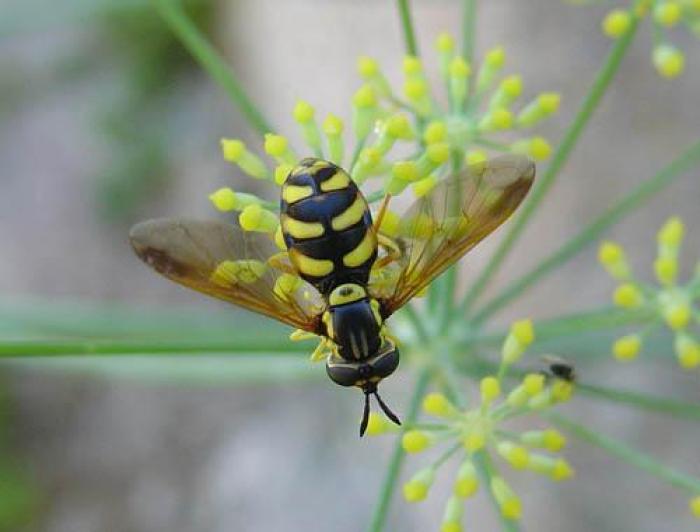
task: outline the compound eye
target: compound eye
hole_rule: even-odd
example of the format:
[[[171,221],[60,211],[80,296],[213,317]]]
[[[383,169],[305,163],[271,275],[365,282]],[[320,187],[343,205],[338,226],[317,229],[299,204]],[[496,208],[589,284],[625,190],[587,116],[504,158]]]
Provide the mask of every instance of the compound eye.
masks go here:
[[[391,349],[377,356],[371,363],[374,375],[382,378],[386,378],[394,372],[398,366],[400,357],[398,348],[392,344]]]
[[[326,363],[326,369],[327,373],[331,380],[337,384],[343,386],[353,386],[364,377],[361,376],[360,366],[345,363],[341,364]]]

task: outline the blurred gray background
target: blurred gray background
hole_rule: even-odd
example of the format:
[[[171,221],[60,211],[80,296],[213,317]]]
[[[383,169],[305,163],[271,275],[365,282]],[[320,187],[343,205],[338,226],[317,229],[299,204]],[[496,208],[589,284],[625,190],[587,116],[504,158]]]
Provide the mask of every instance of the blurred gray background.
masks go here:
[[[92,308],[109,309],[122,316],[135,306],[147,317],[166,306],[227,328],[251,322],[250,316],[163,281],[138,263],[125,241],[129,226],[140,219],[167,215],[214,216],[206,195],[218,186],[251,186],[220,158],[218,139],[227,135],[257,142],[223,92],[192,62],[146,2],[65,1],[58,3],[11,0],[0,12],[0,250],[0,287],[6,339],[20,339],[9,324],[25,315],[48,316],[42,326],[50,332],[53,319],[89,319]],[[6,511],[9,530],[60,532],[197,532],[334,530],[340,532],[366,530],[393,438],[357,441],[355,424],[361,405],[358,395],[338,389],[320,375],[285,384],[238,380],[221,360],[162,359],[103,361],[115,371],[71,371],[70,366],[4,364],[2,376],[2,435],[7,444],[0,484],[20,502]],[[331,111],[349,119],[349,99],[358,86],[354,63],[361,53],[378,58],[391,81],[399,82],[403,46],[394,1],[240,0],[197,4],[192,9],[266,115],[286,135],[296,131],[290,114],[297,97],[312,101],[321,117]],[[497,280],[496,287],[535,264],[631,188],[665,165],[700,136],[700,51],[697,40],[682,30],[672,32],[674,43],[686,53],[686,74],[672,82],[658,78],[652,66],[650,26],[645,23],[617,78],[558,181]],[[502,43],[508,55],[505,72],[523,74],[526,100],[544,89],[562,92],[562,112],[538,130],[556,145],[611,45],[598,29],[607,4],[582,9],[552,0],[479,2],[477,54]],[[578,474],[573,482],[553,485],[531,474],[507,474],[524,501],[524,531],[694,531],[685,495],[597,451],[575,443],[566,451]],[[650,452],[669,465],[700,476],[697,425],[583,399],[570,409],[575,417]],[[610,232],[624,244],[641,275],[650,279],[657,227],[671,214],[682,215],[689,229],[684,254],[686,275],[700,254],[700,241],[693,229],[700,221],[700,170],[694,169]],[[543,318],[608,304],[612,287],[590,248],[500,314],[493,327],[524,315]],[[587,381],[644,390],[691,401],[700,400],[698,375],[682,374],[672,359],[629,366],[582,361],[579,369]],[[439,31],[460,32],[458,1],[412,1],[421,51],[434,78],[436,66],[431,46]],[[388,531],[436,531],[452,477],[442,474],[427,501],[414,507],[395,499]],[[466,507],[466,530],[497,530],[492,510],[482,493]],[[388,384],[384,392],[400,412],[405,408],[412,377],[405,373]],[[495,236],[468,256],[465,279],[477,272],[500,237]],[[408,473],[428,462],[421,456],[408,459]]]

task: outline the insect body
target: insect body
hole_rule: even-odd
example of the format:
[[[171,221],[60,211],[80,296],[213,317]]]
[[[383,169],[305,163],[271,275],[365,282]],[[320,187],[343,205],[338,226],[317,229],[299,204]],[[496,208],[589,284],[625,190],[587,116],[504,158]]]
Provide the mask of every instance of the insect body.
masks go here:
[[[361,427],[361,434],[365,429],[369,406],[369,395],[374,394],[387,415],[398,424],[398,418],[386,407],[377,393],[377,383],[395,371],[399,361],[399,352],[394,343],[382,334],[382,320],[379,301],[368,294],[367,290],[371,269],[378,255],[377,236],[373,227],[371,213],[362,194],[346,172],[332,163],[318,159],[306,158],[290,173],[282,187],[280,208],[282,229],[290,260],[302,278],[314,286],[326,300],[327,307],[322,316],[326,336],[332,341],[331,350],[326,366],[329,377],[340,386],[359,386],[365,393],[365,414]]]
[[[544,372],[554,377],[569,382],[575,382],[577,378],[576,372],[573,364],[562,358],[552,355],[542,356],[543,361],[547,364],[549,372]]]
[[[164,219],[147,221],[135,226],[130,233],[131,243],[139,257],[161,274],[186,286],[277,319],[303,331],[320,336],[330,352],[325,363],[330,379],[343,386],[356,386],[365,393],[364,414],[359,433],[364,434],[368,419],[370,394],[376,397],[382,410],[395,422],[400,422],[377,394],[377,384],[394,372],[399,362],[399,350],[386,332],[385,321],[453,263],[507,219],[522,201],[534,179],[534,165],[522,156],[505,156],[471,167],[440,182],[428,195],[421,198],[391,227],[381,229],[373,220],[367,203],[349,175],[334,164],[318,159],[304,159],[288,176],[281,190],[280,221],[286,250],[279,252],[271,235],[246,231],[227,223]]]

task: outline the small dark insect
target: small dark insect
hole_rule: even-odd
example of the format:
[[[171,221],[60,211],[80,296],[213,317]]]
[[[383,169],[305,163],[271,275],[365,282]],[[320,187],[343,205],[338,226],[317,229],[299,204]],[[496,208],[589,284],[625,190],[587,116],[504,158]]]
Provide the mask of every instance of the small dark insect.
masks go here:
[[[548,366],[548,371],[544,371],[544,373],[568,382],[575,382],[577,378],[576,372],[573,364],[563,358],[552,355],[546,355],[541,358]]]
[[[320,353],[327,352],[326,371],[331,380],[342,386],[358,388],[366,395],[360,433],[364,434],[367,424],[372,395],[389,418],[399,425],[399,420],[377,394],[378,383],[393,373],[399,364],[399,350],[384,322],[446,269],[507,220],[529,191],[535,174],[534,163],[522,156],[503,156],[446,177],[429,194],[417,200],[390,232],[381,225],[390,196],[386,197],[374,221],[367,202],[349,174],[331,162],[312,158],[304,159],[291,171],[281,189],[280,224],[285,246],[275,245],[274,235],[247,231],[228,223],[171,219],[151,220],[134,226],[129,237],[136,254],[154,270],[182,285],[270,317],[322,338]]]

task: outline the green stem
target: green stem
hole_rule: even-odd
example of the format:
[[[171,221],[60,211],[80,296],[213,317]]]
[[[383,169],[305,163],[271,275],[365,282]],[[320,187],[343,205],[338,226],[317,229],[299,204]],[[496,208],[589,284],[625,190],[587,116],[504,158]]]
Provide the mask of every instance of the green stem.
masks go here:
[[[482,322],[513,299],[518,296],[549,272],[578,253],[587,245],[598,238],[604,231],[619,221],[669,184],[677,177],[700,162],[700,140],[692,145],[670,164],[651,178],[638,186],[629,194],[610,208],[585,228],[576,236],[567,242],[530,271],[512,282],[502,291],[475,314],[473,320],[477,322]]]
[[[562,316],[554,319],[538,321],[534,323],[536,337],[534,342],[540,342],[566,336],[588,332],[619,327],[625,325],[645,323],[655,318],[655,314],[650,311],[640,310],[636,311],[621,309],[613,307],[603,307],[603,308]],[[508,333],[507,329],[501,332],[473,338],[464,338],[464,345],[482,344],[489,345],[498,345],[504,341]]]
[[[628,31],[618,39],[597,76],[586,97],[545,172],[535,183],[526,201],[520,209],[500,244],[482,272],[467,292],[460,305],[461,314],[467,312],[483,292],[489,282],[495,274],[554,182],[576,144],[582,132],[589,121],[619,68],[620,64],[636,33],[638,22],[637,17],[633,17]]]
[[[215,50],[200,30],[196,27],[176,0],[154,0],[154,5],[161,16],[185,47],[209,74],[226,92],[231,100],[235,104],[252,127],[261,135],[273,131],[273,129],[245,92],[240,83],[219,52]]]
[[[642,393],[630,391],[606,388],[587,384],[579,383],[576,387],[576,393],[597,399],[608,401],[630,406],[648,411],[661,413],[680,418],[695,420],[700,420],[700,404],[696,404],[686,403]]]
[[[676,487],[690,492],[694,494],[700,493],[700,479],[685,474],[663,465],[650,456],[636,450],[617,440],[596,431],[591,430],[560,415],[552,412],[542,412],[542,416],[581,440],[600,448],[628,463],[646,472],[663,480]]]
[[[91,341],[0,341],[0,358],[73,356],[80,355],[164,355],[214,353],[245,354],[257,353],[259,356],[265,354],[287,354],[297,352],[307,352],[311,350],[308,343],[296,343],[284,338],[279,341],[272,339],[268,342],[262,344],[258,338],[247,341],[188,342],[177,341],[171,342],[144,342],[99,340]]]
[[[468,64],[472,65],[474,56],[475,48],[476,22],[476,0],[462,0],[462,55]]]
[[[402,308],[402,312],[409,320],[414,328],[420,342],[425,343],[429,337],[426,329],[423,323],[423,317],[419,315],[419,314],[415,307],[411,302]]]
[[[406,50],[409,55],[418,56],[417,43],[413,27],[410,8],[408,0],[397,0],[399,12],[401,20],[402,31],[405,43]]]
[[[404,456],[401,440],[401,435],[399,434],[394,445],[394,447],[375,508],[369,530],[372,532],[381,532],[384,528],[385,523],[391,501],[398,479]],[[425,368],[419,376],[414,389],[404,421],[404,427],[412,425],[416,419],[421,401],[429,383],[431,375],[430,368]]]
[[[504,517],[496,500],[490,488],[492,478],[497,475],[496,469],[492,462],[490,455],[485,451],[480,451],[474,455],[474,464],[481,479],[484,489],[488,493],[488,497],[492,504],[500,520],[502,530],[509,532],[518,532],[519,527],[517,522]]]

